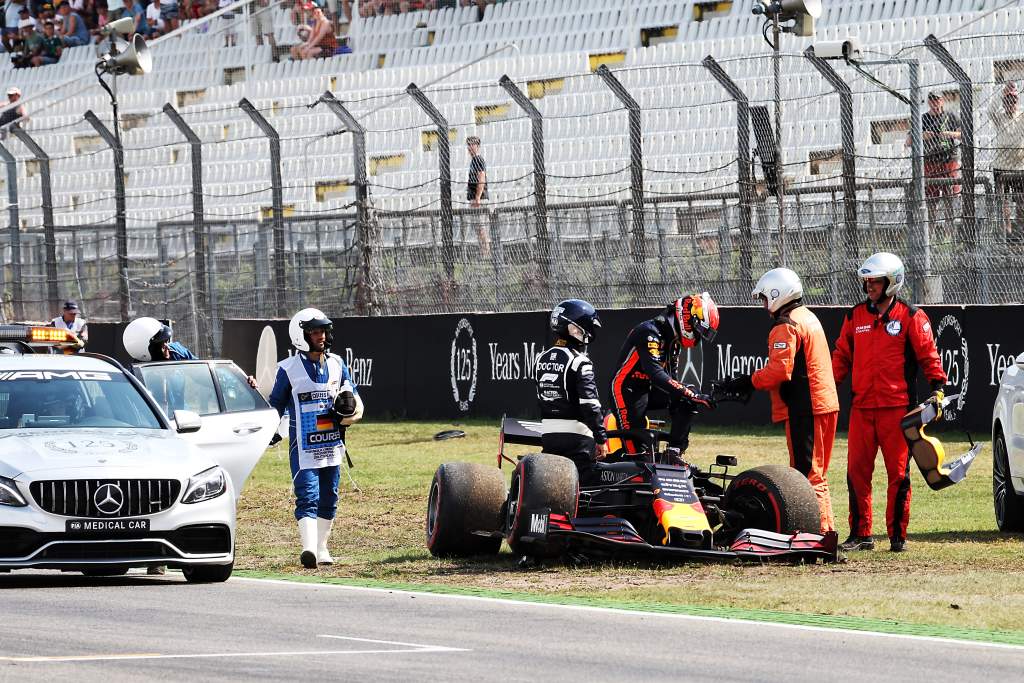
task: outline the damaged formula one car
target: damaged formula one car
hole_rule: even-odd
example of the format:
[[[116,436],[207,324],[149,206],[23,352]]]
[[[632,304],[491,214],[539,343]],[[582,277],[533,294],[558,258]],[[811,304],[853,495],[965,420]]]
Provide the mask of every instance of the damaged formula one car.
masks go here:
[[[577,560],[632,559],[652,561],[735,560],[838,561],[837,533],[818,534],[819,516],[815,495],[804,475],[784,465],[762,465],[733,476],[728,469],[736,465],[736,457],[720,456],[705,472],[690,464],[671,465],[655,446],[668,439],[668,433],[651,430],[609,430],[608,437],[626,437],[644,442],[654,455],[653,462],[634,460],[596,463],[580,475],[571,459],[539,452],[523,456],[516,462],[504,455],[504,443],[540,446],[539,424],[505,418],[502,426],[497,468],[466,462],[442,463],[435,473],[429,495],[426,530],[428,548],[434,556],[466,556],[498,553],[504,538],[516,555],[535,558],[569,557]],[[516,465],[507,491],[500,468],[503,459]]]

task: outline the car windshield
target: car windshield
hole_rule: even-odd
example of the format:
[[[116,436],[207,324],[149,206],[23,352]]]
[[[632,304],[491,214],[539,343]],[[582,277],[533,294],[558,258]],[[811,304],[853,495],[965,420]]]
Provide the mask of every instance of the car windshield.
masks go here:
[[[94,428],[101,427],[158,429],[162,427],[158,417],[133,384],[121,372],[41,370],[0,371],[0,429],[33,428]]]

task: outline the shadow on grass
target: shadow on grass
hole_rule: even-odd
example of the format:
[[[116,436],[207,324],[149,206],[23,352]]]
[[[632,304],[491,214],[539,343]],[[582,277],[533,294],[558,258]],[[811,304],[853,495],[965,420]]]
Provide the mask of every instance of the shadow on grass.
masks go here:
[[[1024,538],[1021,534],[1005,533],[994,530],[986,530],[984,531],[961,531],[927,532],[922,533],[910,531],[908,535],[908,540],[913,541],[948,543],[959,543],[963,542],[986,543],[1003,542],[1015,540],[1019,542]]]

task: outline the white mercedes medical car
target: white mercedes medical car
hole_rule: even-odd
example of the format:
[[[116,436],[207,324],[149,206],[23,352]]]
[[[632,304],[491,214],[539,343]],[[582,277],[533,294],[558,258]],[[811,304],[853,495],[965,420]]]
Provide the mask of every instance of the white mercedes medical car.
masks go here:
[[[110,358],[93,354],[65,355],[33,352],[27,344],[11,341],[31,328],[0,325],[0,571],[22,568],[76,570],[88,575],[122,575],[128,568],[163,565],[181,569],[189,582],[225,581],[233,569],[237,495],[277,428],[279,416],[247,382],[244,374],[229,361],[196,361],[149,364],[135,369],[139,379]]]
[[[993,493],[995,514],[998,528],[1003,532],[1024,531],[1024,352],[1005,368],[1001,377],[998,392],[993,411],[992,435],[993,445]]]

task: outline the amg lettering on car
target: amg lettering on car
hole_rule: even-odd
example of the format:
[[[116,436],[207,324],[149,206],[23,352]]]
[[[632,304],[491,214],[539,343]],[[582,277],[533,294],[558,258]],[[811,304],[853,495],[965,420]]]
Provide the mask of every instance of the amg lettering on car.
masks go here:
[[[112,378],[109,373],[92,371],[70,371],[62,372],[42,370],[25,370],[21,371],[9,372],[0,373],[0,381],[14,381],[24,379],[40,380],[47,381],[55,379],[65,379],[88,380],[110,381]]]

